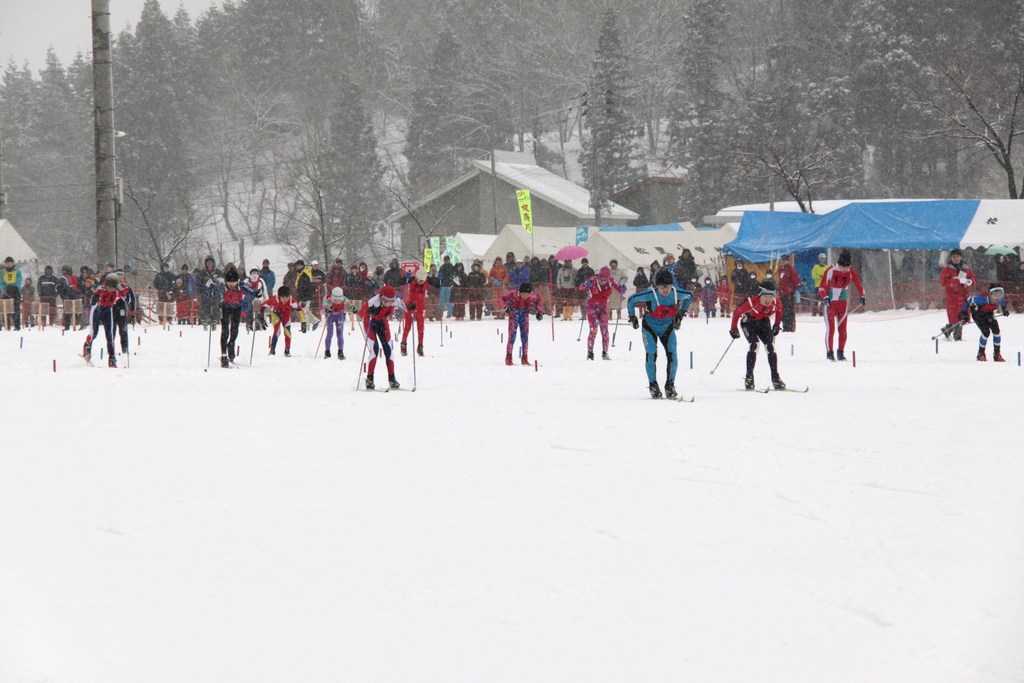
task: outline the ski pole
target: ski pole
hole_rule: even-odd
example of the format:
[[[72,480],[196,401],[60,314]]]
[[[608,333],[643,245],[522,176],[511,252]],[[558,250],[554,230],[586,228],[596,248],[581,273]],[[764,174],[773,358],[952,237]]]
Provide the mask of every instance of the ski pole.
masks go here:
[[[582,335],[582,330],[587,317],[585,310],[585,306],[581,306],[581,323],[577,341],[581,341]]]
[[[620,320],[621,320],[621,311],[617,310],[617,316],[615,324],[613,329],[613,333],[611,342],[611,346],[615,348],[615,341]]]
[[[711,370],[710,374],[713,375],[721,363],[725,356],[728,352],[732,345],[736,340],[736,338],[732,338],[730,342],[725,351],[722,355],[715,367]]]
[[[321,333],[316,350],[314,354],[314,359],[318,357],[319,353],[319,349],[323,340],[325,331],[328,323],[322,323]],[[329,320],[327,315],[323,316]]]
[[[967,321],[958,321],[957,323],[953,323],[946,326],[940,331],[940,333],[930,338],[932,341],[936,340],[940,337],[949,334],[966,324]]]
[[[209,331],[208,340],[208,361],[207,368],[209,368],[211,364],[212,342],[212,336],[213,326],[211,323],[208,327]]]
[[[416,357],[418,354],[418,336],[417,327],[415,323],[415,316],[410,321],[410,326],[416,347],[413,354],[413,382],[412,391],[416,391],[417,383],[417,370]]]
[[[250,355],[250,360],[249,365],[251,366],[253,362],[254,351],[255,341],[256,334],[258,327],[255,320],[254,321],[253,328],[251,333],[252,337]]]
[[[358,392],[362,376],[363,368],[368,347],[368,335],[364,329],[361,321],[360,324],[360,330],[364,338],[364,348],[359,366],[355,388]]]

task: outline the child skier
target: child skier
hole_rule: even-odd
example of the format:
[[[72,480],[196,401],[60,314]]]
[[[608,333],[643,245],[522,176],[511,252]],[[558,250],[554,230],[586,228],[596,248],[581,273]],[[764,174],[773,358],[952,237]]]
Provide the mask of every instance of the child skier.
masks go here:
[[[225,290],[220,301],[221,315],[221,367],[228,368],[230,363],[234,362],[237,338],[242,310],[245,304],[246,296],[239,286],[239,274],[232,268],[228,268],[224,274]]]
[[[333,336],[337,334],[337,356],[338,360],[344,360],[344,325],[346,318],[346,311],[352,311],[353,307],[351,301],[345,297],[342,287],[334,287],[328,296],[323,299],[321,308],[326,318],[326,326],[325,359],[331,359],[331,343]]]
[[[969,311],[981,333],[977,357],[977,361],[987,362],[986,351],[988,337],[992,334],[993,346],[993,362],[1005,362],[1000,350],[1001,340],[1000,327],[995,315],[996,309],[1000,310],[1004,317],[1009,315],[1004,289],[1000,285],[993,283],[988,289],[988,294],[978,294],[971,296],[965,301],[959,314],[959,322],[966,323],[969,319]]]
[[[829,267],[822,276],[818,292],[820,297],[824,302],[826,353],[828,361],[845,361],[844,350],[847,337],[848,296],[847,289],[851,283],[857,288],[861,307],[866,303],[865,292],[857,273],[851,266],[851,254],[847,251],[842,251],[836,264]],[[838,327],[838,348],[833,355],[833,333]]]
[[[406,300],[407,304],[407,309],[405,314],[403,334],[400,348],[402,357],[407,355],[407,341],[414,319],[416,324],[417,334],[417,355],[423,357],[423,346],[424,324],[426,294],[428,286],[426,269],[419,269],[414,276],[410,273],[406,276],[408,284]]]
[[[529,322],[529,313],[533,310],[539,322],[542,318],[541,301],[540,297],[532,292],[532,285],[528,282],[524,282],[516,289],[510,290],[500,297],[500,304],[508,315],[508,340],[506,346],[505,364],[509,366],[513,365],[512,352],[518,331],[521,335],[521,365],[529,365],[528,352]]]
[[[279,334],[283,331],[285,342],[284,356],[290,357],[291,335],[290,321],[293,311],[299,310],[299,303],[290,296],[290,289],[286,286],[280,286],[277,296],[273,296],[262,303],[261,308],[269,308],[273,330],[271,342],[270,355],[275,355]]]
[[[258,269],[254,267],[250,269],[248,279],[242,282],[240,287],[245,295],[245,300],[242,311],[246,314],[246,329],[251,332],[257,329],[266,329],[266,324],[262,315],[261,304],[268,296],[268,288]]]
[[[666,350],[667,363],[665,397],[674,399],[678,396],[674,383],[678,362],[676,355],[676,332],[692,300],[692,293],[676,286],[671,272],[667,269],[658,269],[654,279],[654,286],[637,292],[630,296],[627,303],[630,324],[635,330],[641,326],[635,312],[637,304],[643,304],[649,312],[643,318],[642,336],[646,354],[646,369],[651,397],[657,399],[663,396],[656,378],[656,360],[659,340]]]
[[[606,266],[601,268],[595,276],[584,281],[579,287],[580,291],[588,292],[588,297],[585,308],[589,327],[589,334],[587,340],[587,360],[594,360],[594,343],[599,328],[602,340],[602,360],[610,360],[608,353],[609,343],[608,314],[608,302],[613,292],[624,294],[626,290],[625,286],[611,278],[611,269]]]
[[[759,341],[765,344],[771,376],[772,385],[777,390],[785,390],[786,386],[778,374],[777,357],[774,345],[774,338],[780,333],[783,310],[782,302],[776,297],[775,283],[765,281],[760,284],[758,295],[749,297],[738,306],[733,313],[730,334],[733,339],[737,339],[741,336],[737,326],[739,324],[749,345],[746,360],[746,373],[744,381],[744,389],[751,390],[755,389],[753,373],[756,362]]]
[[[115,353],[114,338],[114,308],[119,300],[118,289],[119,281],[117,275],[110,272],[104,279],[91,298],[90,310],[91,330],[83,347],[83,356],[87,362],[91,362],[91,354],[92,344],[98,333],[100,325],[103,326],[107,344],[108,367],[117,368]]]
[[[365,301],[361,312],[367,343],[373,341],[372,356],[367,367],[365,386],[367,390],[375,390],[374,374],[378,355],[383,351],[387,369],[389,386],[394,390],[400,387],[394,372],[394,363],[392,359],[391,334],[389,320],[394,313],[405,313],[406,309],[402,301],[398,299],[396,289],[390,285],[384,285],[377,294]]]

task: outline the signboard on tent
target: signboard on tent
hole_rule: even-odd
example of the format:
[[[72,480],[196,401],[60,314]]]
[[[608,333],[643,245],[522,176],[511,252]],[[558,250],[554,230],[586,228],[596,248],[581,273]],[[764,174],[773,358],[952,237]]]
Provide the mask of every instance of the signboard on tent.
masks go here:
[[[426,268],[428,271],[433,262],[433,253],[432,248],[428,246],[424,248],[423,262],[425,270]]]
[[[439,264],[441,260],[441,244],[440,237],[435,236],[429,238],[433,259],[433,263]]]
[[[526,232],[532,234],[533,230],[532,211],[531,198],[529,190],[517,190],[516,195],[522,224]]]
[[[576,226],[575,245],[579,246],[587,242],[589,237],[589,226]]]
[[[446,236],[445,239],[445,253],[450,259],[453,265],[456,263],[460,262],[462,246],[461,242],[454,237]]]

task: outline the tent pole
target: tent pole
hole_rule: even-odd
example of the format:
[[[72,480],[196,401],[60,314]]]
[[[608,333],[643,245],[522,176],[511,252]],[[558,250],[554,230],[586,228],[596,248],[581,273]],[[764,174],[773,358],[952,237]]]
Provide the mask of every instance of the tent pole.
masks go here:
[[[892,265],[893,253],[891,250],[887,250],[888,261],[889,267],[889,278],[890,292],[893,306],[893,310],[897,309],[895,297],[893,279],[893,267]]]

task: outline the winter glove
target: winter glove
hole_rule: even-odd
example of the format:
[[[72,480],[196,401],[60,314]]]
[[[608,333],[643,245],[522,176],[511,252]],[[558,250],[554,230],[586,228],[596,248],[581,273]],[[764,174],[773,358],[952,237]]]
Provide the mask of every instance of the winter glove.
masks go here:
[[[408,308],[409,308],[410,311],[415,311],[416,309],[416,304],[414,303],[410,303]]]
[[[775,324],[772,328],[772,332],[773,336],[778,336],[781,330],[781,328],[779,324]]]
[[[536,311],[536,320],[541,321],[543,316],[542,312],[538,311],[537,313]]]
[[[737,328],[732,328],[729,332],[732,339],[738,339],[740,336],[740,332]]]
[[[506,306],[504,309],[506,313],[507,314],[511,314],[511,306]]]
[[[680,329],[681,321],[684,317],[682,312],[678,312],[674,317],[672,327],[676,330]]]
[[[633,329],[638,329],[639,325],[639,321],[636,315],[630,315],[628,319]]]
[[[1010,313],[1009,314],[1009,309],[1006,307],[1001,308],[1002,317],[1008,317]]]
[[[493,285],[497,287],[500,287],[501,285],[500,281],[496,278],[495,277],[492,281]]]
[[[958,317],[960,322],[964,322],[965,323],[968,321],[969,317],[967,311],[961,311]]]
[[[862,296],[861,296],[859,300],[860,305],[866,305],[866,297]]]

